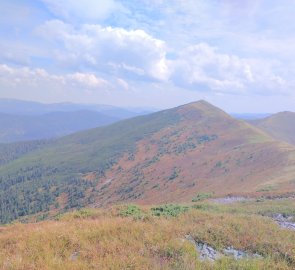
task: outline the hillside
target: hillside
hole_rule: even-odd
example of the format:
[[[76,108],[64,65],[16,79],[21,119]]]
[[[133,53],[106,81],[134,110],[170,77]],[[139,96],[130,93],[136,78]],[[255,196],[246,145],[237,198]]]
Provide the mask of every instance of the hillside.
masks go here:
[[[75,111],[71,112],[55,112],[39,115],[15,115],[0,113],[0,143],[46,139],[63,136],[83,130],[106,125],[116,122],[120,119],[97,112],[91,111]]]
[[[245,193],[254,195],[260,192],[285,192],[295,191],[295,150],[290,145],[278,142],[261,131],[242,121],[235,120],[224,112],[204,101],[200,101],[171,109],[118,122],[106,127],[102,127],[78,133],[39,145],[35,148],[31,146],[27,151],[15,155],[0,166],[0,181],[1,221],[6,222],[24,216],[41,212],[44,218],[62,210],[89,205],[101,206],[131,201],[143,204],[153,204],[171,202],[189,202],[199,192],[214,192],[216,196],[223,196],[230,193]],[[0,150],[0,157],[6,156],[8,145],[5,150]],[[16,150],[15,145],[10,146]]]
[[[168,205],[139,207],[135,205],[118,206],[105,209],[83,209],[58,216],[53,220],[27,224],[18,223],[1,227],[0,240],[0,266],[2,270],[37,270],[41,269],[52,270],[110,269],[115,270],[127,269],[140,270],[173,270],[230,270],[239,269],[248,270],[269,269],[292,270],[295,266],[295,236],[294,231],[282,228],[272,219],[272,214],[282,213],[289,218],[294,216],[295,199],[283,200],[247,201],[226,205],[218,205],[212,202],[201,202],[191,205]]]
[[[99,194],[98,206],[115,201],[136,201],[143,204],[164,203],[171,201],[189,201],[198,192],[213,192],[217,196],[233,193],[255,193],[259,191],[288,191],[290,187],[294,191],[295,185],[294,148],[274,140],[266,134],[242,121],[237,121],[222,111],[206,102],[202,101],[175,108],[175,112],[182,118],[175,126],[165,128],[151,137],[137,142],[137,151],[132,155],[126,155],[108,172],[100,185],[104,191]]]
[[[249,123],[263,130],[275,138],[279,140],[282,140],[294,145],[295,145],[295,113],[293,112],[282,112],[269,116],[269,117],[257,120],[249,121]]]

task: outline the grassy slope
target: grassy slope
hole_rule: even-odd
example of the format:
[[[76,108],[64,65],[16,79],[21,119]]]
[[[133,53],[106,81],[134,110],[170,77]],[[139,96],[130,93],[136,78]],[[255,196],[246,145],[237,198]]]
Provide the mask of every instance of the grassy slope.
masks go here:
[[[294,190],[295,169],[293,156],[294,150],[291,146],[276,141],[262,131],[242,121],[235,120],[220,110],[203,101],[176,108],[182,120],[176,127],[163,129],[149,138],[144,139],[137,143],[137,151],[131,159],[127,154],[111,170],[107,171],[105,178],[99,183],[101,190],[97,199],[98,206],[109,202],[134,201],[146,204],[176,201],[182,202],[191,200],[196,192],[214,192],[217,196],[238,192],[243,193],[247,192],[255,194],[259,190],[270,186],[277,191],[285,191]]]
[[[219,109],[205,102],[201,101],[176,108],[119,122],[109,126],[78,133],[51,142],[0,166],[0,183],[1,219],[6,222],[21,215],[32,214],[39,211],[55,211],[61,208],[70,208],[92,203],[100,205],[125,201],[135,201],[147,204],[174,201],[190,201],[198,191],[204,191],[222,195],[234,192],[253,192],[267,185],[279,191],[295,190],[295,166],[291,156],[294,151],[292,147],[277,142],[261,131],[242,121],[237,121]],[[12,217],[3,219],[4,215]]]
[[[248,122],[263,130],[275,138],[279,140],[282,140],[294,145],[295,145],[295,113],[291,112],[281,112],[263,119],[250,121]]]
[[[30,154],[15,161],[11,164],[4,167],[0,168],[0,172],[10,171],[12,174],[16,168],[29,166],[33,163],[39,163],[56,168],[62,173],[82,173],[94,170],[102,170],[109,167],[113,162],[125,152],[130,152],[134,151],[136,142],[145,137],[156,132],[162,128],[178,122],[179,117],[176,113],[164,111],[146,116],[142,116],[131,119],[118,122],[109,126],[84,131],[70,135],[54,141],[50,144]]]
[[[282,229],[270,218],[257,215],[255,211],[266,209],[269,202],[263,204],[250,202],[252,203],[239,203],[229,206],[215,206],[211,204],[201,203],[197,204],[187,211],[175,217],[171,216],[153,216],[148,206],[143,209],[122,206],[103,210],[90,209],[78,211],[61,216],[58,220],[25,225],[21,224],[10,225],[1,228],[0,239],[0,267],[4,270],[8,269],[13,270],[41,269],[48,270],[69,269],[73,270],[78,269],[184,269],[188,270],[204,269],[214,269],[218,270],[233,269],[247,269],[251,270],[266,269],[295,269],[295,236],[294,232]],[[202,241],[219,250],[229,246],[252,253],[258,253],[264,257],[260,259],[252,259],[236,261],[229,258],[224,258],[212,263],[200,261],[193,245],[184,238],[189,234],[197,241]],[[277,205],[287,211],[294,206],[294,201],[277,201]],[[138,209],[131,212],[127,209]]]
[[[47,211],[57,202],[59,202],[58,208],[78,206],[85,205],[88,191],[92,190],[96,182],[90,182],[80,178],[83,173],[93,171],[100,175],[114,164],[119,157],[125,152],[131,152],[135,150],[135,145],[137,141],[169,125],[176,123],[179,119],[178,115],[172,112],[163,111],[158,113],[122,121],[104,128],[98,128],[68,136],[58,140],[52,141],[39,147],[31,147],[26,155],[19,153],[15,154],[17,158],[13,157],[11,162],[0,165],[0,185],[1,189],[0,196],[1,205],[0,209],[1,213],[0,217],[3,223],[23,215],[32,214],[39,211]],[[3,148],[0,152],[0,156],[5,156],[7,149]],[[71,205],[67,202],[71,199]],[[15,149],[15,144],[11,145]]]

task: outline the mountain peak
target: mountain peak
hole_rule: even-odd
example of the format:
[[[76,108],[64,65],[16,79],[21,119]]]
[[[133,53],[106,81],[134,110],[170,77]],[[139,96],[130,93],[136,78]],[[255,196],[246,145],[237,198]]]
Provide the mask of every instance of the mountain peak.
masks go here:
[[[35,197],[39,196],[43,209],[53,209],[51,213],[89,204],[99,206],[130,202],[145,204],[160,204],[176,202],[190,202],[198,192],[213,192],[220,197],[230,193],[256,192],[257,188],[273,183],[277,191],[289,190],[294,191],[295,187],[291,182],[295,177],[294,166],[295,149],[272,139],[259,130],[246,123],[232,118],[226,113],[205,101],[201,100],[175,108],[118,122],[108,126],[91,129],[48,142],[34,142],[8,145],[0,148],[0,163],[1,185],[4,189],[0,196],[4,211],[0,212],[0,222],[7,222],[20,217],[24,213],[37,214],[41,209],[35,206]],[[62,204],[55,205],[63,195],[65,199]],[[25,192],[27,186],[32,182],[29,194]],[[15,215],[15,205],[20,207]],[[24,180],[20,182],[20,171]]]
[[[294,118],[295,113],[290,111],[282,111],[284,112],[279,112],[279,113],[272,115],[275,116],[293,116]]]
[[[204,100],[200,100],[198,101],[189,103],[181,106],[177,108],[179,113],[183,116],[191,116],[189,117],[190,119],[192,115],[200,117],[222,117],[231,118],[227,113],[215,106],[208,102]]]
[[[222,110],[215,106],[205,100],[200,100],[198,101],[192,102],[181,106],[179,107],[184,107],[193,108],[201,110],[213,110],[217,111],[218,110],[219,112],[222,111]]]

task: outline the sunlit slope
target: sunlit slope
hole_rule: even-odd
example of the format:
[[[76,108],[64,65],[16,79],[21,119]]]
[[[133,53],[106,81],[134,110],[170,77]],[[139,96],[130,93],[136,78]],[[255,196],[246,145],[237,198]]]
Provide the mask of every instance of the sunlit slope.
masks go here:
[[[17,154],[0,166],[0,179],[1,221],[6,222],[22,216],[39,212],[50,213],[86,205],[102,205],[132,201],[148,204],[177,201],[189,201],[199,192],[212,192],[220,196],[230,193],[254,193],[263,189],[269,189],[275,192],[295,191],[295,183],[294,148],[287,144],[281,143],[245,122],[234,119],[221,110],[204,101],[199,101],[168,110],[119,122],[109,126],[90,130],[69,136],[34,147],[30,146],[26,153]],[[0,147],[0,157],[4,155]]]
[[[252,124],[263,130],[275,138],[279,140],[282,140],[294,145],[295,145],[295,113],[291,112],[282,112],[273,115],[266,118],[257,120],[250,121],[248,122]]]
[[[77,270],[86,269],[119,270],[123,269],[144,270],[183,269],[187,270],[270,269],[292,270],[295,266],[295,236],[294,231],[283,229],[270,218],[259,216],[263,214],[269,214],[269,204],[274,205],[273,200],[264,202],[246,202],[225,206],[202,202],[192,206],[174,205],[151,207],[137,207],[136,205],[112,207],[105,210],[97,209],[84,209],[63,215],[54,220],[28,224],[15,224],[1,227],[0,240],[0,269],[5,270]],[[205,243],[214,250],[220,252],[229,247],[247,253],[250,257],[237,260],[232,257],[222,255],[215,261],[204,260],[200,259],[200,253],[196,248],[195,243]],[[286,213],[294,213],[294,201],[281,200],[275,202],[276,210],[280,209]],[[192,240],[188,241],[188,235]]]
[[[213,192],[218,196],[223,196],[230,193],[254,193],[267,189],[276,192],[295,191],[294,148],[286,144],[276,141],[261,131],[242,121],[237,121],[222,111],[206,102],[202,101],[182,106],[175,109],[181,118],[180,122],[173,127],[164,128],[153,135],[138,142],[136,152],[131,156],[127,154],[110,170],[99,184],[101,190],[97,200],[98,205],[118,201],[136,201],[142,203],[161,203],[173,201],[189,201],[198,192]]]

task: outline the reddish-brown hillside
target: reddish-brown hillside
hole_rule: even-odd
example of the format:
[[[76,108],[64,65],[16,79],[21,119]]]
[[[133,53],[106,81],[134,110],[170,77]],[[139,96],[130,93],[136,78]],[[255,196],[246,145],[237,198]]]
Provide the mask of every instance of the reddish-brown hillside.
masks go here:
[[[261,131],[242,121],[235,120],[224,112],[204,101],[200,101],[175,108],[181,119],[177,124],[168,126],[150,136],[138,141],[134,154],[125,154],[111,169],[107,171],[104,178],[100,180],[99,185],[100,191],[96,199],[98,205],[121,202],[132,201],[149,204],[177,201],[190,201],[197,192],[214,192],[217,196],[232,193],[255,193],[259,191],[271,191],[282,192],[295,190],[295,175],[294,148],[286,144],[276,141]]]
[[[56,213],[60,211],[88,205],[102,206],[116,203],[135,202],[143,204],[154,204],[170,202],[190,202],[198,192],[214,192],[215,196],[224,196],[230,193],[265,194],[295,191],[295,150],[294,146],[276,140],[259,129],[243,121],[236,120],[221,110],[204,101],[200,101],[171,109],[122,121],[111,125],[81,132],[53,141],[24,143],[8,145],[0,145],[0,222],[5,223],[20,217],[40,213]]]

